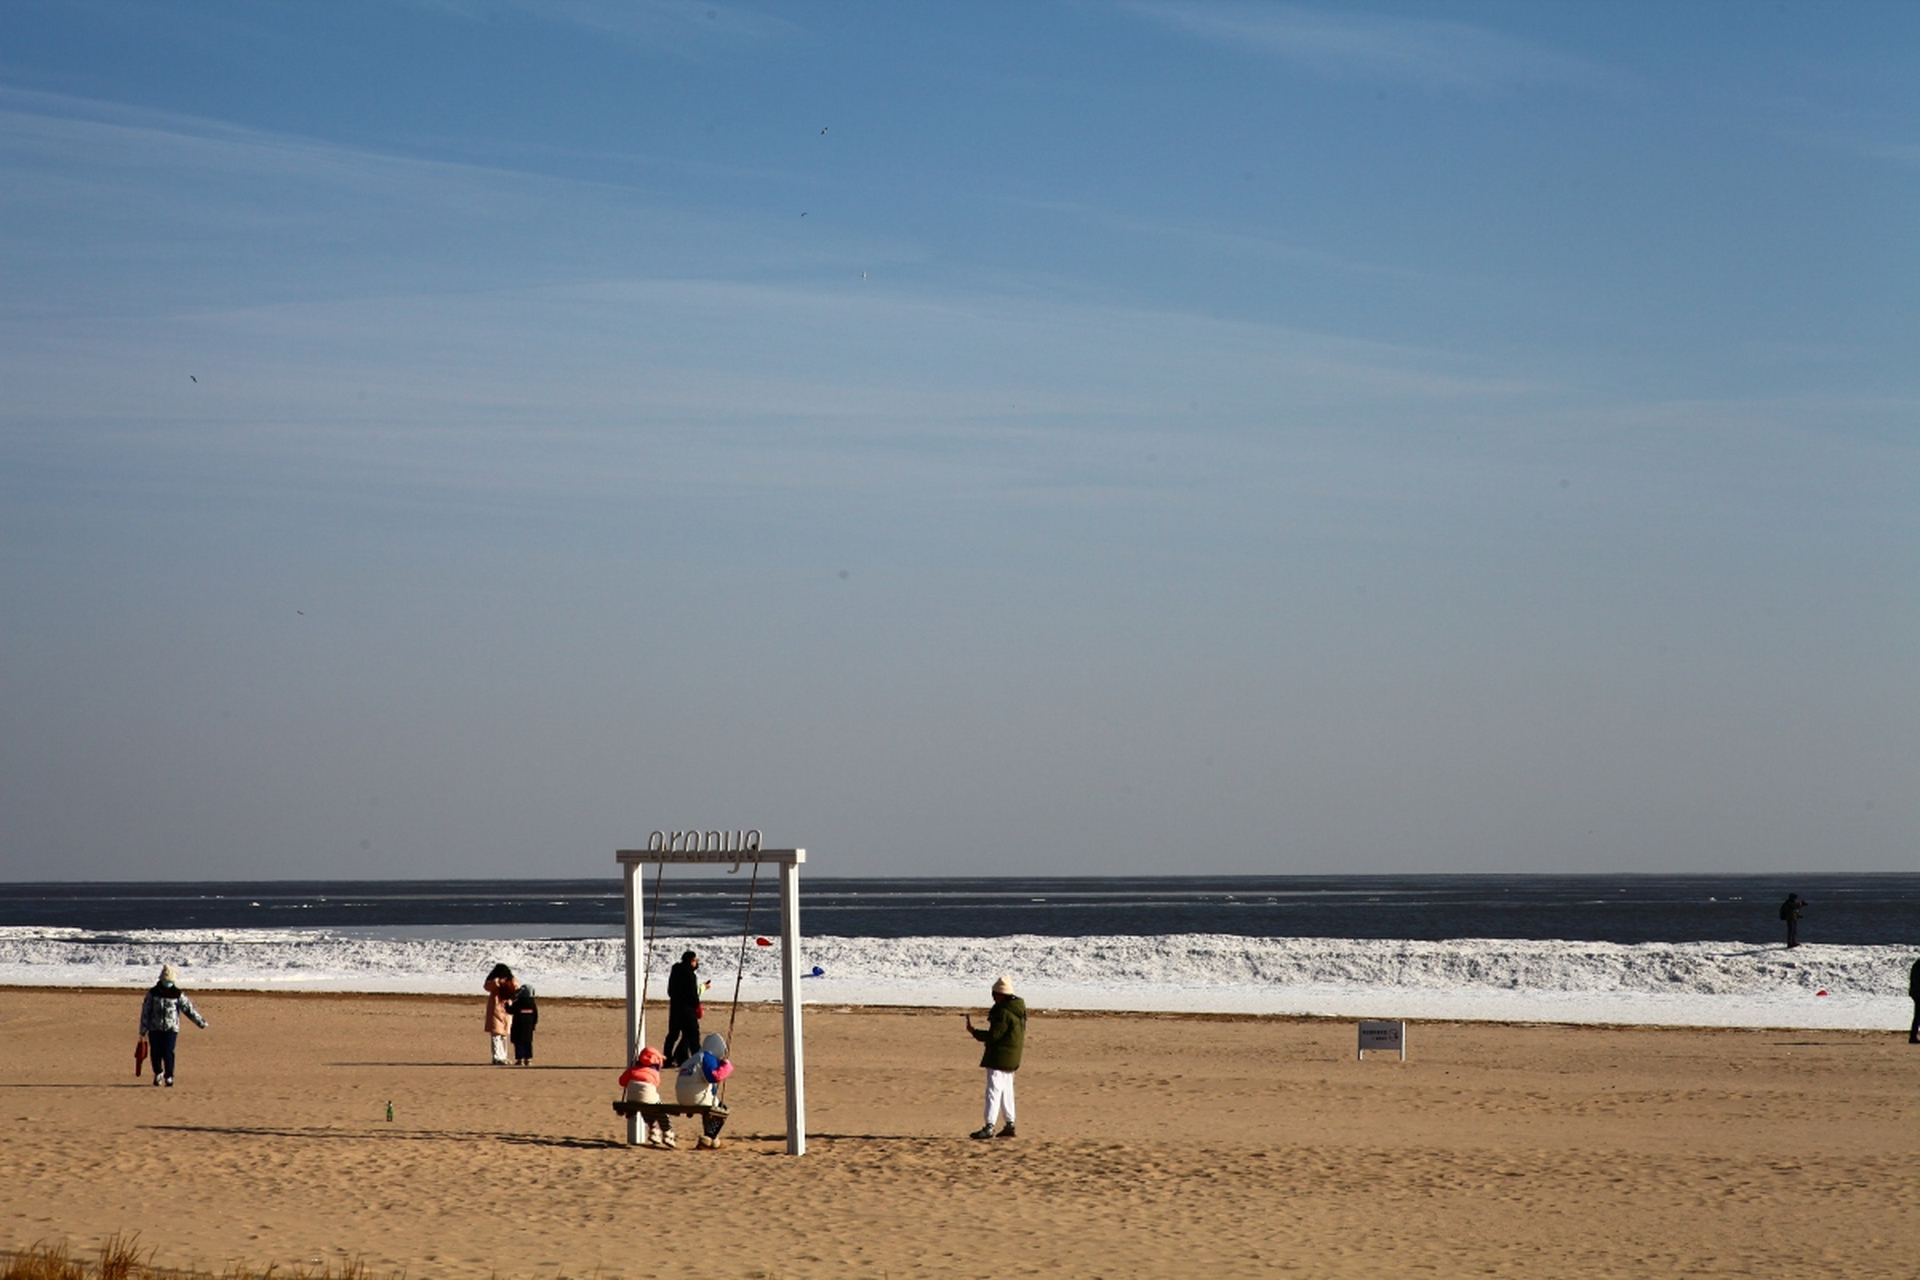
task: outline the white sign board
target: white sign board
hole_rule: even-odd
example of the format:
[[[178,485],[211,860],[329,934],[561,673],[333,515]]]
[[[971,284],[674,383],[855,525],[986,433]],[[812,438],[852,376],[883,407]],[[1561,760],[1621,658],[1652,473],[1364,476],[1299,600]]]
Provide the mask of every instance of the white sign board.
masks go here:
[[[1363,1059],[1365,1051],[1372,1050],[1398,1051],[1401,1062],[1406,1060],[1406,1023],[1402,1021],[1361,1021],[1358,1025],[1358,1057]]]

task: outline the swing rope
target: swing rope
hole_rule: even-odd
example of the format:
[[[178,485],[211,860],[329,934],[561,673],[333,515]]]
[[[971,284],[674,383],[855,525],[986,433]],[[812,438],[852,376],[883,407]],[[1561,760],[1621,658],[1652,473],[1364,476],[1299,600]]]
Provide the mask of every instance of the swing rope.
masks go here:
[[[645,1048],[645,1012],[647,996],[650,983],[651,961],[659,922],[661,893],[664,878],[665,862],[658,864],[652,916],[650,918],[643,967],[643,975],[640,999],[641,1048]]]
[[[744,959],[752,933],[751,926],[760,864],[756,859],[751,878],[745,918],[736,967],[736,982],[730,1011],[727,1038],[729,1058],[732,1052],[734,1029],[740,1002],[740,996],[744,974]],[[720,1102],[724,1103],[727,1081],[720,1082],[718,1097]]]
[[[751,878],[744,926],[740,944],[736,970],[736,980],[729,1020],[728,1042],[731,1047],[734,1027],[740,1001],[740,995],[744,972],[744,957],[752,934],[751,925],[760,865],[756,860]]]

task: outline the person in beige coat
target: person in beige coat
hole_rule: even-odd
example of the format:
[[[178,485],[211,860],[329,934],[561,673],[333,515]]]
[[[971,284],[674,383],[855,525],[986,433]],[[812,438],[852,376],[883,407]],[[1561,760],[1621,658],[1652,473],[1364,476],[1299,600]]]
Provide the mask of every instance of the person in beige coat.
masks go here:
[[[508,1065],[508,1038],[511,1026],[510,1002],[512,997],[513,974],[509,967],[502,963],[495,965],[484,984],[484,989],[488,996],[485,1015],[485,1029],[491,1040],[491,1059],[493,1065]]]

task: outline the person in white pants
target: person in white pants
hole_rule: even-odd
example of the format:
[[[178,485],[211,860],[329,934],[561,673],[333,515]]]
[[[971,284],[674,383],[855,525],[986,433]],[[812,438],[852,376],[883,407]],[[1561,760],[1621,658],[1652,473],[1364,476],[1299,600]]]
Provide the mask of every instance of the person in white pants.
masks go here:
[[[983,1127],[989,1136],[1012,1136],[1017,1118],[1017,1107],[1014,1071],[987,1069]],[[996,1123],[1003,1118],[1006,1127],[995,1134]]]
[[[981,1065],[987,1072],[983,1128],[969,1135],[975,1139],[1016,1137],[1015,1073],[1021,1064],[1028,1012],[1023,1000],[1014,994],[1011,976],[1002,975],[992,987],[994,1003],[985,1028],[974,1028],[970,1014],[966,1015],[966,1025],[971,1035],[985,1045]],[[1006,1124],[996,1132],[996,1126],[1003,1115]]]
[[[485,1018],[485,1028],[490,1040],[492,1065],[508,1065],[507,1052],[511,1018],[508,1006],[510,995],[508,988],[513,976],[509,967],[502,962],[494,966],[483,985],[487,995]]]

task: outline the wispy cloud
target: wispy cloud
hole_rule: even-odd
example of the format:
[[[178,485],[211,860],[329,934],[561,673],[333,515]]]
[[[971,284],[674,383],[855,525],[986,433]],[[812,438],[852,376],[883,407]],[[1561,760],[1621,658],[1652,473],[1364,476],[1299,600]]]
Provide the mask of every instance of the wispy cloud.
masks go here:
[[[558,174],[523,151],[467,160],[382,151],[210,119],[0,85],[0,219],[10,230],[0,244],[0,269],[12,286],[0,296],[0,316],[191,309],[304,297],[425,288],[473,289],[546,280],[669,271],[737,274],[776,262],[789,271],[843,250],[838,239],[817,235],[798,249],[753,215],[715,211],[682,194],[687,182],[660,182],[659,170],[686,175],[700,166],[636,155],[621,167],[603,160],[582,174]],[[534,230],[552,252],[544,258],[526,252]]]
[[[1920,143],[1892,141],[1886,139],[1803,130],[1788,130],[1783,135],[1791,140],[1849,154],[1858,158],[1910,168],[1920,168]]]
[[[1386,78],[1428,89],[1482,94],[1532,85],[1614,89],[1625,85],[1625,77],[1610,68],[1490,29],[1452,22],[1347,12],[1331,12],[1288,6],[1135,4],[1132,11],[1195,37],[1251,52],[1284,58],[1325,76]]]
[[[1216,474],[1263,474],[1252,458],[1281,449],[1306,471],[1382,447],[1395,419],[1416,405],[1424,428],[1522,415],[1545,393],[1464,358],[1187,314],[983,296],[937,298],[693,280],[633,280],[485,293],[348,298],[173,316],[168,323],[79,319],[0,325],[0,376],[14,391],[0,417],[0,488],[33,475],[35,492],[163,489],[183,493],[370,492],[395,505],[563,503],[814,492],[911,494],[928,503],[1030,501],[1038,490],[1179,504],[1194,500],[1171,470],[1138,462],[1154,452]]]
[[[1020,197],[995,197],[995,203],[1063,216],[1130,234],[1203,245],[1234,255],[1236,259],[1309,266],[1353,273],[1425,281],[1442,278],[1439,273],[1403,267],[1384,262],[1359,259],[1276,237],[1228,230],[1197,218],[1152,218],[1118,211],[1108,206],[1081,201],[1042,200]]]
[[[482,144],[462,135],[415,134],[405,138],[405,149],[372,149],[299,134],[238,125],[221,119],[0,84],[0,165],[30,163],[42,172],[94,165],[161,171],[188,166],[214,176],[227,172],[297,179],[310,178],[388,184],[396,173],[474,180],[486,174],[503,181],[555,183],[573,188],[624,189],[626,175],[649,170],[720,179],[787,180],[790,175],[771,167],[730,164],[650,152],[489,139]],[[569,171],[555,174],[556,161]]]
[[[700,36],[761,39],[776,37],[796,30],[792,22],[735,4],[697,0],[417,0],[428,7],[477,21],[508,13],[520,13],[604,35],[677,46]]]

